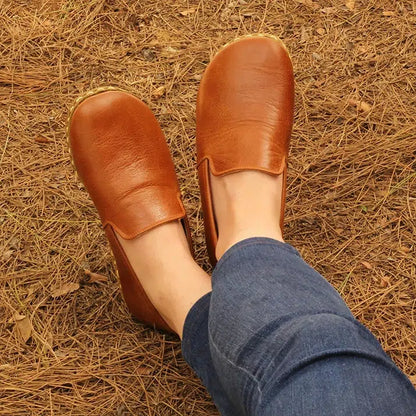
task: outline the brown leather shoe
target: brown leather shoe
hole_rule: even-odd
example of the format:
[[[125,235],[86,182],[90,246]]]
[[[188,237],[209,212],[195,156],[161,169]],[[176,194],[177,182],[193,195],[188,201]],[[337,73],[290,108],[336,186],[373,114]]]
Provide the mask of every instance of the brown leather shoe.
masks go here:
[[[68,126],[68,133],[72,157],[78,174],[88,191],[98,211],[116,261],[123,294],[131,313],[139,320],[162,329],[171,330],[149,300],[124,251],[117,237],[116,232],[125,239],[132,239],[161,224],[176,220],[181,220],[192,252],[192,245],[188,223],[175,173],[174,166],[163,134],[151,110],[140,100],[125,92],[114,90],[106,91],[96,90],[79,100],[72,111]]]
[[[197,103],[197,150],[198,170],[208,253],[212,264],[216,263],[215,251],[218,235],[214,213],[210,183],[210,173],[216,176],[224,175],[243,170],[257,170],[276,175],[283,174],[282,209],[280,215],[280,223],[283,232],[285,192],[288,151],[293,119],[294,95],[294,82],[292,65],[287,49],[280,40],[271,36],[255,35],[240,38],[221,49],[208,66],[201,81]]]

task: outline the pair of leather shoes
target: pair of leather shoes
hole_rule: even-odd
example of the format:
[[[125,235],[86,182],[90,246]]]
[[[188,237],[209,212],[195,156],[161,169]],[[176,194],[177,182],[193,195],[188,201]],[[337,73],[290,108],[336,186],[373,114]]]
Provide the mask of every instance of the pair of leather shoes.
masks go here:
[[[123,91],[107,88],[93,91],[77,101],[71,113],[68,128],[71,153],[76,170],[97,208],[116,260],[122,291],[130,311],[139,320],[161,329],[171,330],[146,295],[118,239],[117,234],[126,239],[133,239],[159,225],[172,221],[181,221],[192,253],[191,235],[172,160],[162,131],[153,113],[142,101]],[[288,149],[293,117],[294,87],[292,64],[284,44],[274,37],[257,35],[240,38],[223,47],[208,66],[201,81],[197,102],[197,148],[198,168],[208,253],[212,264],[216,264],[215,251],[218,236],[210,187],[210,175],[220,176],[243,170],[256,170],[275,175],[283,174],[284,181],[282,200],[284,204]],[[282,228],[284,205],[280,214]]]

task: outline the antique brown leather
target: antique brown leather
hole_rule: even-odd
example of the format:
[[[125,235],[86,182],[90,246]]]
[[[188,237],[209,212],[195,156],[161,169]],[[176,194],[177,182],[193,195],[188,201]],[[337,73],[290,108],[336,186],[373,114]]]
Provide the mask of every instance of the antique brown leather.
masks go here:
[[[116,232],[125,239],[132,239],[161,224],[176,220],[181,220],[192,252],[192,246],[188,223],[175,173],[173,162],[163,134],[157,121],[150,109],[141,101],[128,93],[120,91],[105,91],[87,97],[78,104],[71,115],[69,125],[69,138],[72,157],[79,176],[89,193],[98,211],[116,261],[123,294],[130,311],[137,319],[165,330],[170,330],[168,325],[150,302],[117,237]]]
[[[253,170],[262,171],[275,175],[283,174],[282,209],[280,215],[280,224],[283,231],[287,163],[290,137],[293,123],[294,91],[294,83],[292,63],[284,44],[277,38],[262,36],[252,36],[238,39],[220,50],[205,70],[199,89],[197,103],[197,161],[208,253],[212,264],[216,263],[215,249],[218,237],[210,187],[210,175],[219,176],[243,170]]]

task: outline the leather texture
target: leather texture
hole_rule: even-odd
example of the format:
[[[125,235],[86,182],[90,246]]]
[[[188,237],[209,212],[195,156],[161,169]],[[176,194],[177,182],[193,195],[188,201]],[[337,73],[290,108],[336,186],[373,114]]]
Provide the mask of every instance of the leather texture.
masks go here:
[[[198,94],[197,105],[197,161],[208,253],[212,264],[216,264],[215,249],[218,239],[210,185],[210,175],[219,176],[243,170],[256,170],[275,175],[283,174],[282,210],[280,216],[281,227],[283,232],[283,226],[287,163],[290,137],[293,123],[294,99],[294,83],[292,63],[284,44],[279,40],[271,37],[255,36],[237,40],[224,48],[217,54],[208,66],[202,78]]]
[[[128,93],[120,91],[106,91],[90,96],[82,101],[73,111],[69,124],[69,137],[72,156],[78,174],[89,193],[99,213],[117,263],[119,277],[124,297],[131,312],[137,319],[162,329],[171,330],[147,297],[138,278],[135,274],[117,237],[115,231],[125,239],[132,239],[159,225],[170,221],[181,220],[192,252],[192,246],[188,223],[175,173],[173,162],[163,134],[157,121],[150,109],[141,101]]]
[[[159,224],[184,217],[185,211],[182,203],[171,156],[163,134],[157,121],[150,109],[142,102],[130,94],[120,91],[106,91],[90,97],[81,102],[72,114],[70,125],[70,142],[73,159],[79,176],[86,187],[100,215],[104,227],[109,223],[124,239],[132,239]]]

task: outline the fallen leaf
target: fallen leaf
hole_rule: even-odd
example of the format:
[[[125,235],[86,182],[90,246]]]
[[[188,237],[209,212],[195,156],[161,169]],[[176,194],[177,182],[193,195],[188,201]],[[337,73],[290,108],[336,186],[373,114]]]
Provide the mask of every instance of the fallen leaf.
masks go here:
[[[47,138],[43,136],[38,136],[34,138],[37,143],[49,143],[52,141]]]
[[[333,14],[337,12],[337,8],[335,7],[327,7],[320,9],[321,12],[327,14]]]
[[[20,239],[17,237],[12,237],[9,241],[8,243],[10,247],[10,248],[15,249],[19,248],[20,244]]]
[[[400,251],[404,252],[402,253],[406,253],[406,254],[411,252],[412,247],[410,246],[411,247],[407,246],[401,246],[400,249]]]
[[[346,4],[345,2],[346,7],[350,10],[354,10],[355,6],[355,0],[346,0]]]
[[[67,355],[64,351],[58,350],[54,352],[55,356],[59,358],[63,358],[67,356]]]
[[[348,100],[348,102],[349,105],[356,106],[359,111],[362,111],[366,113],[371,111],[372,107],[370,104],[364,101],[360,101],[353,99]]]
[[[382,276],[381,279],[380,286],[384,288],[388,286],[390,283],[390,277],[386,276]]]
[[[347,40],[346,43],[346,49],[350,51],[354,49],[354,43],[352,42]]]
[[[32,333],[33,328],[31,323],[28,317],[24,317],[23,319],[17,321],[15,325],[15,329],[18,335],[25,344],[30,338]]]
[[[88,283],[96,283],[105,282],[108,280],[107,276],[106,276],[96,273],[89,271],[91,270],[85,269],[84,272],[87,277],[88,275]]]
[[[187,9],[180,12],[180,15],[185,16],[191,15],[191,14],[195,13],[196,8],[189,8],[191,9]]]
[[[323,35],[327,32],[326,31],[324,28],[317,28],[316,31],[318,34]]]
[[[362,101],[361,101],[357,107],[360,110],[364,112],[370,112],[372,108],[372,107],[369,103]]]
[[[307,30],[303,25],[301,28],[301,42],[307,42],[309,39],[309,35]]]
[[[383,11],[382,15],[388,17],[390,17],[395,16],[395,12],[393,11]]]
[[[167,54],[168,55],[174,55],[178,53],[179,51],[179,50],[170,46],[168,46],[163,48],[163,52]]]
[[[33,192],[29,189],[25,189],[22,194],[23,199],[24,198],[28,198],[33,197]]]
[[[12,317],[8,321],[10,324],[15,323],[22,320],[26,318],[26,316],[25,315],[21,315],[19,312],[15,312]]]
[[[7,261],[12,257],[13,251],[14,250],[7,250],[5,251],[4,251],[1,257],[1,260],[6,261]]]
[[[152,92],[152,96],[156,98],[160,98],[161,97],[165,94],[166,90],[164,86],[162,86],[157,88]]]
[[[136,373],[142,375],[147,375],[151,374],[153,370],[149,367],[139,366],[140,367],[136,367]]]
[[[26,318],[26,316],[24,315],[22,315],[17,312],[13,315],[13,318],[16,323],[17,322],[22,320]]]
[[[370,263],[366,261],[362,261],[361,264],[366,268],[370,270],[374,268],[373,267]]]
[[[73,292],[79,289],[80,287],[79,283],[67,283],[69,284],[64,284],[62,287],[53,289],[51,293],[51,296],[54,298],[60,297]]]

